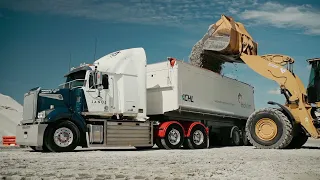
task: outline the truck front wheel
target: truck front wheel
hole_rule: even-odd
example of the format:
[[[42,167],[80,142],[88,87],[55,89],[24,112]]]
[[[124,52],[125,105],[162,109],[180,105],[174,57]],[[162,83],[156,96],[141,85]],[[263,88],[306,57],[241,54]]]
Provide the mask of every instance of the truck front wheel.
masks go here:
[[[56,124],[48,126],[49,129],[46,132],[45,140],[45,144],[51,152],[66,152],[73,151],[78,145],[80,138],[80,133],[78,128],[73,122],[69,121],[63,121],[58,124]]]
[[[260,110],[253,113],[248,119],[246,126],[246,130],[247,136],[249,140],[255,147],[263,149],[284,149],[289,145],[292,140],[293,136],[293,128],[292,124],[288,118],[285,114],[278,110],[273,108],[265,108]]]
[[[36,152],[49,152],[49,149],[44,145],[39,147],[35,146],[30,146],[30,148]]]

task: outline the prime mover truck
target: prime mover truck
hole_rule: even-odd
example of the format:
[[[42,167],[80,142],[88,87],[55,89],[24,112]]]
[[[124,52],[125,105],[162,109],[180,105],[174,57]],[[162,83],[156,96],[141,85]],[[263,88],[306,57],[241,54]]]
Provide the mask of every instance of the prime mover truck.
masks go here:
[[[78,145],[84,148],[93,147],[111,147],[130,146],[139,149],[151,148],[156,144],[159,148],[170,149],[185,148],[200,149],[209,147],[210,143],[218,140],[236,145],[247,144],[246,136],[243,136],[247,119],[255,111],[254,100],[254,88],[242,82],[173,58],[168,58],[164,61],[147,65],[147,57],[144,49],[139,47],[121,50],[108,54],[90,64],[82,64],[76,68],[72,68],[69,73],[65,75],[66,82],[55,89],[45,89],[38,87],[32,89],[24,95],[23,114],[23,119],[17,127],[17,144],[30,147],[35,150],[57,152],[73,151]]]

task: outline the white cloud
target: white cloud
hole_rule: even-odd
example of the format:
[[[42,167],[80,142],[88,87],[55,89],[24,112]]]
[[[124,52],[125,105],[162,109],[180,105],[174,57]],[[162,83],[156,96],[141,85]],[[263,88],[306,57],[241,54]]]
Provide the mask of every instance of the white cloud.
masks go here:
[[[279,28],[300,28],[304,29],[304,34],[320,35],[320,11],[314,8],[310,5],[290,5],[271,2],[267,2],[259,5],[256,9],[250,9],[244,11],[239,15],[241,19],[246,20],[253,20],[256,25],[272,25]]]
[[[0,8],[5,8],[17,11],[31,12],[36,13],[40,12],[61,15],[86,18],[111,22],[127,22],[147,24],[152,24],[172,26],[179,26],[183,28],[186,26],[190,26],[197,27],[204,22],[206,22],[206,26],[217,21],[220,17],[220,15],[225,13],[226,11],[231,14],[239,12],[239,7],[245,8],[254,6],[257,4],[257,0],[231,0],[227,1],[217,0],[207,0],[203,1],[197,0],[196,1],[192,0],[117,0],[119,1],[111,0],[106,1],[98,0],[75,0],[71,1],[59,0],[30,0],[26,1],[22,0],[2,0],[0,3]]]
[[[273,94],[280,95],[281,93],[280,89],[272,89],[268,91],[268,94]]]
[[[192,19],[196,21],[191,23],[195,25],[200,21],[204,21],[209,19],[213,21],[216,19],[215,14],[210,6],[206,6],[206,2],[195,2],[191,0],[167,0],[163,1],[157,0],[121,0],[117,1],[109,0],[111,1],[94,0],[90,1],[84,0],[75,0],[71,1],[57,0],[28,0],[30,1],[18,0],[14,1],[8,0],[0,1],[0,8],[6,8],[19,11],[32,12],[36,13],[41,12],[77,17],[81,17],[112,22],[129,22],[147,24],[163,24],[173,26],[178,26],[182,23],[191,22]]]
[[[220,17],[221,14],[230,15],[234,17],[236,21],[240,21],[244,23],[246,27],[255,25],[264,26],[270,25],[280,28],[288,28],[303,29],[305,34],[320,35],[320,11],[310,5],[296,5],[279,3],[268,1],[270,2],[261,3],[256,0],[207,0],[203,1],[197,0],[112,0],[105,1],[99,0],[75,0],[71,1],[59,0],[30,0],[26,1],[22,0],[2,0],[0,3],[0,8],[11,9],[11,10],[36,13],[49,13],[53,14],[91,19],[109,22],[120,22],[171,26],[175,26],[184,29],[191,27],[199,32],[199,29],[206,28],[211,24],[216,22]]]

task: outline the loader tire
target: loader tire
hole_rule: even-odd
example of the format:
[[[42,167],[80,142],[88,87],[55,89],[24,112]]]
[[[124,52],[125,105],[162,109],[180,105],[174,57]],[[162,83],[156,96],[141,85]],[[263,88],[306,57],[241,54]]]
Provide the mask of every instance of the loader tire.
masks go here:
[[[307,142],[308,138],[308,137],[303,130],[302,131],[301,125],[296,125],[296,132],[291,142],[288,146],[287,148],[290,149],[299,149]]]
[[[252,145],[259,149],[283,149],[287,147],[291,142],[293,138],[293,128],[292,124],[286,115],[280,111],[276,109],[272,108],[264,108],[251,114],[246,123],[246,134],[249,140]]]
[[[80,132],[78,128],[73,122],[66,120],[63,121],[57,124],[53,124],[48,126],[45,135],[45,140],[44,142],[50,151],[55,152],[69,152],[74,150],[78,145],[80,141]],[[65,135],[68,137],[62,137],[59,135]]]

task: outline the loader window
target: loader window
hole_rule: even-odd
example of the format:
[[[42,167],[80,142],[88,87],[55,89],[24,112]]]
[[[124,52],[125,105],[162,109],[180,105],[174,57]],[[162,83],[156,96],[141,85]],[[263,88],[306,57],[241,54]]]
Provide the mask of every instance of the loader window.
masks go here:
[[[319,66],[320,64],[316,62],[315,61],[312,65],[309,78],[308,87],[307,86],[308,102],[310,103],[319,102],[320,100],[320,70]]]

